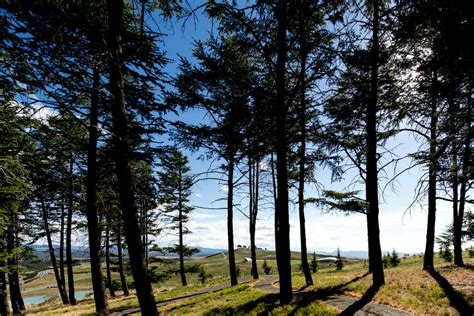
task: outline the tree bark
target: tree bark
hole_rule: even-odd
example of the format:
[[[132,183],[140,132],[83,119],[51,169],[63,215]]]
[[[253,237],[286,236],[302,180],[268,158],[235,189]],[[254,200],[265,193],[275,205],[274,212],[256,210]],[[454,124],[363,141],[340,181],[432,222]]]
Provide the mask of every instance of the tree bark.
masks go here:
[[[99,97],[100,75],[97,64],[93,71],[93,87],[90,105],[90,117],[88,149],[87,160],[87,183],[86,210],[90,257],[91,272],[92,278],[94,298],[97,313],[102,314],[107,312],[108,308],[105,292],[104,279],[101,267],[101,239],[98,218],[97,205],[97,151],[98,129],[98,115]]]
[[[179,178],[178,181],[178,209],[179,215],[178,213],[179,219],[178,217],[179,223],[178,221],[179,228],[178,226],[179,232],[179,251],[180,269],[180,273],[182,285],[185,286],[187,285],[184,263],[184,256],[183,229],[183,219],[182,200],[182,194],[181,196],[182,188],[182,173],[181,168],[179,168],[178,173]]]
[[[275,8],[275,13],[277,21],[277,49],[276,72],[276,107],[275,111],[277,126],[276,130],[277,180],[277,200],[275,212],[276,223],[275,232],[278,242],[276,245],[276,251],[280,284],[280,303],[287,304],[291,301],[292,297],[291,262],[290,240],[289,207],[287,153],[288,149],[287,130],[287,118],[288,106],[286,100],[286,62],[288,49],[287,46],[287,8],[288,4],[286,0],[279,0]]]
[[[57,264],[56,257],[52,241],[51,234],[48,221],[48,212],[43,198],[41,195],[40,199],[43,221],[43,226],[45,231],[51,263],[53,270],[59,293],[62,300],[63,304],[69,304],[69,301],[61,280],[59,270]]]
[[[254,279],[259,279],[257,262],[256,255],[255,235],[256,229],[256,224],[258,209],[258,180],[259,176],[258,172],[258,161],[255,162],[256,167],[255,169],[255,173],[252,173],[253,167],[252,161],[249,156],[249,222],[250,244],[252,265],[251,270],[251,274]]]
[[[146,266],[144,250],[140,236],[140,230],[134,192],[133,179],[130,164],[131,149],[130,148],[124,96],[124,84],[121,58],[122,54],[121,37],[122,37],[123,11],[124,5],[123,0],[107,0],[109,32],[108,43],[108,47],[110,59],[110,91],[113,99],[112,104],[112,120],[116,160],[116,173],[118,181],[120,200],[125,233],[131,266],[139,303],[142,314],[147,315],[155,315],[158,313],[151,283]]]
[[[7,260],[9,289],[10,291],[10,298],[13,314],[19,314],[25,309],[25,305],[23,300],[20,287],[20,283],[18,269],[18,264],[17,257],[12,254],[17,246],[16,238],[18,227],[18,216],[11,210],[9,216],[10,221],[7,226],[7,252],[9,255]]]
[[[1,260],[0,261],[0,315],[5,316],[10,314],[10,310],[8,302],[7,285],[6,274],[4,270],[6,265],[5,261]],[[0,253],[3,253],[5,250],[3,236],[0,236]]]
[[[124,296],[129,296],[129,292],[128,288],[124,271],[123,257],[122,250],[121,228],[120,226],[119,226],[117,230],[117,239],[118,257],[119,273],[120,275],[121,285]]]
[[[70,177],[69,186],[68,207],[66,227],[66,258],[68,281],[68,287],[69,301],[71,305],[76,305],[77,303],[75,296],[74,275],[73,269],[72,246],[72,226],[74,207],[74,189],[73,166],[73,162],[71,158],[69,173]]]
[[[306,125],[306,110],[307,106],[306,101],[306,85],[305,81],[307,56],[306,49],[306,37],[304,34],[300,34],[301,40],[301,55],[300,66],[301,68],[299,81],[301,85],[300,96],[300,136],[299,165],[298,198],[299,220],[301,251],[301,265],[305,277],[306,285],[312,285],[313,283],[311,272],[308,262],[305,223],[305,214],[304,209],[305,205],[304,200],[305,180],[306,150],[306,140],[307,136]],[[303,33],[302,29],[299,33]]]
[[[227,222],[228,244],[228,251],[229,267],[231,283],[231,286],[234,286],[238,284],[236,269],[235,258],[234,246],[233,223],[233,192],[234,186],[233,182],[234,166],[235,160],[234,153],[232,153],[229,158],[228,163],[228,179],[227,184],[228,188],[227,207]]]
[[[110,232],[109,221],[108,221],[106,229],[106,242],[105,249],[106,267],[107,281],[107,285],[111,297],[115,297],[115,294],[113,286],[111,271],[110,250]]]
[[[64,240],[65,236],[65,220],[66,214],[64,205],[61,206],[60,227],[60,234],[59,255],[59,265],[60,277],[63,287],[66,288],[65,275],[65,270],[64,249],[65,244]]]
[[[466,120],[465,125],[466,132],[464,139],[462,164],[460,182],[461,182],[459,200],[459,215],[458,217],[459,223],[456,228],[459,229],[458,237],[461,239],[462,236],[462,227],[463,223],[467,189],[467,185],[469,178],[470,170],[469,172],[471,157],[471,150],[472,128],[471,129],[472,121],[472,87],[468,97],[467,106]],[[464,266],[462,255],[462,248],[461,251],[461,255],[456,259],[455,255],[455,264],[459,266]],[[461,244],[461,240],[460,239],[458,243]]]
[[[452,151],[451,155],[452,159],[452,164],[451,169],[452,195],[453,203],[452,201],[453,221],[453,235],[454,257],[454,261],[455,265],[461,266],[463,265],[462,254],[461,231],[462,224],[462,220],[459,215],[459,188],[458,167],[457,158],[458,160],[457,149],[457,142],[455,132],[456,131],[452,130],[453,136],[451,141]],[[455,119],[454,117],[450,118],[454,121]]]
[[[433,77],[432,89],[433,93],[431,106],[430,133],[429,165],[428,186],[428,210],[427,227],[426,242],[423,265],[423,270],[430,271],[434,270],[434,265],[433,261],[434,255],[435,228],[436,216],[436,195],[437,177],[436,179],[437,171],[437,127],[438,123],[437,108],[437,101],[435,93],[437,86],[436,72],[434,72]]]
[[[370,267],[372,271],[373,283],[376,287],[385,283],[382,258],[382,253],[380,244],[379,213],[378,187],[377,130],[377,124],[376,120],[378,97],[378,71],[379,65],[378,61],[379,51],[379,0],[372,0],[373,4],[373,14],[371,58],[371,76],[369,102],[368,102],[366,122],[367,146],[367,166],[366,189],[366,199],[368,203],[367,220],[368,233],[369,255]]]

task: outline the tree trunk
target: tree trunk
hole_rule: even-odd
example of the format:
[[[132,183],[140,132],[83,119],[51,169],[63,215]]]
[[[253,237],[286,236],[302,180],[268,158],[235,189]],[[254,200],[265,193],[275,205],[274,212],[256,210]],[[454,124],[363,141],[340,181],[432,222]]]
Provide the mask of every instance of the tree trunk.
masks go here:
[[[182,188],[182,176],[181,167],[178,171],[178,177],[179,175],[178,184],[178,198],[179,224],[178,222],[179,228],[178,226],[179,232],[179,249],[180,271],[181,281],[183,286],[186,286],[187,284],[185,272],[184,261],[184,253],[183,232],[182,201],[182,194],[181,196]]]
[[[61,206],[60,227],[60,234],[59,255],[59,264],[60,278],[63,286],[66,290],[65,273],[64,249],[65,227],[65,220],[66,214],[64,205]]]
[[[237,277],[235,259],[234,245],[233,224],[233,192],[234,186],[233,182],[234,166],[234,153],[232,153],[229,158],[228,165],[228,179],[227,184],[228,188],[227,209],[227,222],[228,244],[228,253],[230,276],[231,282],[231,286],[238,285]]]
[[[380,245],[379,212],[378,188],[377,145],[377,124],[376,120],[378,97],[378,70],[379,40],[378,36],[379,28],[379,0],[373,0],[373,22],[371,56],[371,72],[370,93],[367,111],[366,123],[367,143],[367,166],[366,189],[366,198],[369,205],[367,214],[369,254],[370,267],[372,271],[373,279],[373,283],[376,287],[385,283],[384,276],[381,247]]]
[[[305,223],[305,214],[304,210],[305,206],[304,199],[305,182],[306,148],[306,140],[307,136],[306,127],[306,110],[307,106],[306,101],[306,86],[305,82],[306,68],[306,61],[307,57],[306,50],[306,43],[305,41],[306,37],[304,34],[300,34],[301,40],[301,58],[300,65],[301,69],[299,78],[301,86],[300,95],[300,136],[301,138],[300,143],[299,160],[300,158],[299,165],[298,202],[300,231],[301,255],[301,265],[305,277],[306,285],[312,285],[313,283],[311,272],[308,262]]]
[[[73,267],[72,248],[72,226],[74,207],[74,189],[73,166],[73,162],[71,158],[70,168],[69,171],[70,179],[69,188],[68,207],[66,229],[66,258],[68,281],[68,287],[69,301],[72,306],[77,304],[75,296],[74,277]]]
[[[40,198],[44,228],[46,236],[50,255],[51,263],[56,281],[59,293],[62,300],[63,304],[69,304],[69,301],[61,280],[59,270],[57,264],[56,258],[52,241],[51,234],[49,227],[48,218],[48,214],[44,200],[42,196]]]
[[[98,116],[99,96],[100,74],[97,64],[93,71],[93,87],[90,105],[90,118],[87,163],[87,195],[86,210],[90,257],[91,272],[92,278],[94,298],[97,313],[102,314],[107,312],[108,308],[105,292],[104,279],[101,267],[101,240],[97,208],[97,151],[98,129]]]
[[[452,204],[453,218],[453,235],[454,257],[454,261],[455,265],[461,266],[463,265],[462,254],[461,231],[462,224],[462,220],[460,217],[458,206],[459,198],[459,185],[457,155],[457,142],[456,137],[457,136],[453,135],[452,140],[452,177],[452,196],[453,200]],[[453,120],[456,118],[452,118]],[[453,130],[453,134],[455,133]]]
[[[111,297],[115,297],[115,293],[114,291],[111,272],[110,251],[110,229],[109,225],[110,221],[107,222],[106,233],[106,243],[105,248],[106,266],[107,282],[107,286],[109,290]]]
[[[256,224],[258,208],[258,161],[255,162],[256,168],[255,173],[255,177],[252,171],[253,167],[252,162],[249,156],[249,223],[250,242],[251,254],[251,258],[252,262],[251,273],[254,279],[259,279],[258,270],[256,255],[255,234],[256,228]]]
[[[129,296],[129,292],[128,288],[124,271],[123,259],[122,248],[121,229],[120,225],[117,230],[117,237],[118,259],[119,271],[121,283],[121,285],[124,296]]]
[[[277,179],[277,202],[275,212],[276,223],[275,232],[278,242],[276,245],[276,253],[278,261],[278,268],[280,284],[280,302],[283,304],[288,304],[292,298],[291,262],[290,239],[288,181],[287,154],[288,149],[287,138],[287,116],[288,108],[286,100],[286,80],[285,76],[286,72],[287,46],[287,8],[288,4],[286,0],[280,0],[276,6],[275,11],[278,25],[277,36],[276,84],[276,107],[275,111],[277,124],[276,131]]]
[[[5,270],[4,271],[6,265],[4,260],[0,260],[0,314],[1,316],[5,316],[10,314],[10,310],[8,302],[7,285],[6,275]],[[3,236],[0,236],[0,253],[4,253],[5,249],[4,247],[4,243]]]
[[[468,97],[467,105],[467,109],[465,126],[466,132],[463,146],[464,146],[462,162],[461,176],[460,179],[461,184],[460,188],[459,205],[459,213],[458,217],[459,223],[456,228],[460,230],[459,231],[458,235],[460,239],[462,236],[462,229],[466,199],[467,187],[470,172],[469,169],[471,165],[471,145],[472,131],[471,127],[472,121],[472,87]],[[461,255],[456,259],[455,255],[455,264],[459,266],[464,266],[462,255],[462,248],[461,251]],[[461,244],[461,240],[458,240],[459,244]]]
[[[112,106],[112,117],[114,141],[116,157],[116,173],[118,181],[118,187],[125,233],[131,266],[139,303],[142,314],[147,315],[155,315],[158,313],[152,287],[146,266],[144,251],[140,236],[140,229],[138,219],[138,214],[135,202],[133,179],[130,165],[129,163],[131,151],[129,143],[127,120],[125,109],[124,90],[124,85],[121,60],[122,50],[121,44],[123,11],[123,0],[107,0],[109,32],[108,45],[110,60],[110,91],[113,99]]]
[[[25,310],[25,306],[22,297],[19,280],[18,265],[17,257],[13,254],[16,247],[16,239],[17,225],[18,218],[16,214],[11,210],[9,216],[10,221],[7,226],[7,252],[9,255],[7,260],[9,289],[10,291],[10,298],[13,314],[20,314],[22,310]]]
[[[426,243],[424,256],[423,269],[427,271],[431,271],[434,270],[434,265],[433,261],[434,255],[435,228],[436,216],[436,191],[437,181],[436,177],[437,173],[437,126],[438,122],[437,111],[437,102],[435,93],[437,87],[436,82],[436,73],[434,71],[432,87],[433,92],[431,108],[430,133],[429,165],[428,188],[428,211],[427,226]]]

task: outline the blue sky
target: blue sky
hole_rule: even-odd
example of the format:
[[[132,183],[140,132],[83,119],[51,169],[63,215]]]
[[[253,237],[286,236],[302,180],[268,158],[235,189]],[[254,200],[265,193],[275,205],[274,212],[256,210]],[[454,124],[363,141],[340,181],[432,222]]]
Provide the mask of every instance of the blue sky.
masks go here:
[[[410,212],[406,211],[412,201],[416,184],[424,170],[417,167],[400,176],[393,191],[388,189],[381,199],[380,212],[381,240],[382,250],[389,251],[394,248],[398,251],[408,253],[419,253],[424,251],[426,228],[426,207],[417,205]],[[306,221],[308,250],[333,251],[338,247],[344,250],[367,250],[366,224],[364,215],[354,215],[348,216],[324,213],[312,205],[308,205],[306,211]],[[207,40],[211,31],[211,22],[204,16],[199,14],[195,20],[190,19],[182,30],[181,22],[173,22],[173,28],[161,26],[161,31],[168,34],[163,39],[163,47],[172,61],[165,69],[168,74],[172,75],[176,73],[178,54],[190,59],[193,40],[198,39]],[[227,248],[226,217],[226,210],[210,210],[197,208],[191,216],[189,227],[193,233],[185,237],[187,245],[220,248]],[[195,185],[192,200],[193,205],[205,207],[225,207],[224,201],[213,202],[226,197],[225,185],[216,181],[202,181]],[[257,224],[257,246],[274,250],[273,211],[271,206],[261,210]],[[235,245],[249,245],[248,220],[235,209],[234,218]],[[347,173],[343,182],[331,183],[330,171],[326,170],[317,170],[316,177],[328,189],[342,190],[350,185],[355,175],[352,170]],[[436,233],[440,233],[452,221],[451,204],[439,200],[438,205]],[[392,145],[400,144],[397,151],[400,156],[419,148],[419,143],[409,135],[401,135],[392,141]],[[300,250],[298,217],[296,209],[292,205],[290,214],[291,228],[291,249]],[[208,170],[209,162],[197,159],[199,155],[186,152],[189,156],[193,174]],[[180,120],[198,122],[204,119],[202,113],[193,111],[179,115]],[[157,241],[162,247],[177,241],[172,235],[164,235]],[[315,196],[318,192],[308,184],[307,196]],[[411,162],[406,160],[399,166],[400,170]],[[350,188],[364,190],[360,184]],[[245,211],[245,197],[241,208]],[[386,185],[382,180],[380,187]]]

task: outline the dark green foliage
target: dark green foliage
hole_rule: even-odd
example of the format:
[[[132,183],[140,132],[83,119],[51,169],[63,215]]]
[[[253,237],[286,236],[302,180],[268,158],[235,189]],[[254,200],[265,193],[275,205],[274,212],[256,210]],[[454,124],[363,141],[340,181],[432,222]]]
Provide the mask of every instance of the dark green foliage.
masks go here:
[[[393,267],[395,267],[399,265],[400,263],[400,259],[398,254],[395,249],[393,249],[390,260],[390,265]]]
[[[339,211],[344,212],[348,214],[353,213],[361,213],[366,214],[368,205],[366,201],[362,199],[357,196],[361,191],[338,192],[333,190],[323,190],[321,198],[309,198],[305,199],[305,203],[314,203],[321,207],[325,208],[329,211],[333,211],[337,212]]]
[[[440,245],[439,253],[440,257],[446,261],[447,262],[452,262],[453,258],[453,254],[449,246],[450,245],[444,244],[442,245]]]
[[[383,256],[383,264],[384,268],[395,267],[399,265],[401,260],[400,259],[398,254],[394,248],[392,252],[392,253],[387,252],[387,254]]]
[[[344,265],[343,260],[341,257],[339,248],[337,248],[337,252],[336,259],[337,257],[336,266],[336,270],[342,270]]]
[[[198,275],[198,280],[203,284],[205,284],[207,280],[213,277],[213,275],[206,272],[204,268],[204,267],[201,266]]]
[[[158,284],[163,282],[171,278],[171,275],[165,271],[162,271],[159,267],[153,266],[152,268],[148,270],[149,276],[152,283]]]
[[[312,257],[312,259],[310,265],[311,271],[312,273],[316,273],[318,269],[318,263],[317,258],[315,252],[313,252]]]
[[[269,275],[273,273],[273,267],[268,264],[266,259],[264,259],[264,261],[262,265],[262,269],[264,270],[264,274]]]

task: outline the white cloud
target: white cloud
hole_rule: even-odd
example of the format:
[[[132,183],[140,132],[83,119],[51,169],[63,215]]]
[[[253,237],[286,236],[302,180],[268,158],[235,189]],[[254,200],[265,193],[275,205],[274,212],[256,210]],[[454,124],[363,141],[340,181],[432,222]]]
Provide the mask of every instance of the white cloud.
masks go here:
[[[221,185],[220,191],[227,192],[228,192],[228,186],[226,185],[222,186]]]
[[[195,193],[195,196],[199,198],[202,198],[202,195],[199,193]]]

